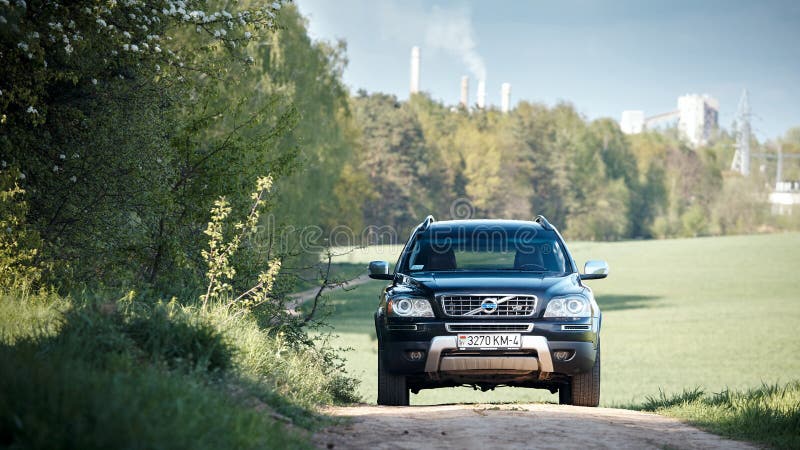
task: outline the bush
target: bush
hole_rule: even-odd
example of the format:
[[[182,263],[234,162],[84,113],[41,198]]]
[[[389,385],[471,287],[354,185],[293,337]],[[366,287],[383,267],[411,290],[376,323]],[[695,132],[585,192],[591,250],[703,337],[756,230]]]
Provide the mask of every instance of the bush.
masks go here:
[[[115,302],[92,300],[89,295],[77,300],[40,295],[23,295],[20,291],[0,295],[0,439],[0,446],[35,448],[220,448],[307,447],[305,437],[292,437],[272,420],[274,410],[298,426],[311,429],[327,422],[315,413],[317,405],[354,400],[355,381],[343,374],[335,353],[323,342],[303,343],[289,340],[282,333],[260,327],[253,314],[239,314],[226,307],[179,306],[177,302],[149,301],[130,294]]]
[[[0,418],[0,446],[12,448],[51,449],[164,448],[185,449],[254,448],[301,448],[310,447],[302,436],[286,432],[280,424],[254,409],[242,407],[234,396],[191,375],[163,371],[153,366],[146,365],[130,370],[100,370],[85,361],[73,361],[57,355],[43,356],[31,345],[13,347],[0,346]]]

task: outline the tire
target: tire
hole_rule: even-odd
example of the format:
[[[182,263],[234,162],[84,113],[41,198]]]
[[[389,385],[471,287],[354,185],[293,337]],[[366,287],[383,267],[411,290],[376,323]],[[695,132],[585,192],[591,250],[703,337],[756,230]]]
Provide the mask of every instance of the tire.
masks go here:
[[[401,375],[395,375],[390,373],[385,369],[383,361],[383,352],[379,343],[378,362],[378,396],[377,401],[378,405],[397,406],[409,406],[409,390],[407,386],[407,381],[405,376]]]
[[[571,399],[571,404],[576,406],[595,407],[599,406],[600,392],[600,381],[601,365],[600,348],[598,344],[597,354],[594,365],[590,371],[573,376],[570,383]],[[561,393],[559,396],[561,401]]]

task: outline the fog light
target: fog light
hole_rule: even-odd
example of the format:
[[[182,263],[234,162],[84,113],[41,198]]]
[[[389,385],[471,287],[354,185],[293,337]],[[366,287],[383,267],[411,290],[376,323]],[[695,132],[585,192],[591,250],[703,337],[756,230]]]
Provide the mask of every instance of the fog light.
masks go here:
[[[406,354],[407,358],[412,361],[418,361],[422,360],[425,354],[425,352],[424,351],[420,351],[416,350],[418,351],[407,351]]]
[[[554,352],[554,356],[556,360],[561,361],[565,361],[570,359],[573,353],[572,351],[566,350],[559,350]]]

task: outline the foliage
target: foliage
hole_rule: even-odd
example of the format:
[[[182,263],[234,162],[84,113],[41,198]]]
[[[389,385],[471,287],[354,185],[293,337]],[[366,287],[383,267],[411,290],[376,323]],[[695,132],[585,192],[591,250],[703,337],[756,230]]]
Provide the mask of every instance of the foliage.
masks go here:
[[[25,191],[18,184],[19,173],[13,170],[0,171],[0,288],[7,288],[34,283],[39,279],[41,271],[36,265],[36,257],[40,243],[38,234],[27,225],[26,220],[28,208],[24,198]]]

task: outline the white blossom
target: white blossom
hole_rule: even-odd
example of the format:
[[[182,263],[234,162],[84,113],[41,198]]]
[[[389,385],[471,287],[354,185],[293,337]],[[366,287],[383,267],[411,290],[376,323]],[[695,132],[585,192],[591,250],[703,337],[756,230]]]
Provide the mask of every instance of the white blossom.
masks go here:
[[[132,36],[131,35],[128,31],[124,31],[123,34],[124,37],[130,39],[131,39]]]
[[[252,37],[252,33],[248,31],[244,33],[245,40],[246,39],[250,39]]]
[[[77,177],[74,175],[70,177],[70,182],[71,180],[74,184],[77,180]]]
[[[123,44],[122,48],[124,49],[122,50],[128,51],[130,49],[130,45],[128,44]]]
[[[93,77],[91,81],[93,85],[97,85],[98,81],[98,80],[94,78]]]
[[[66,155],[64,154],[60,154],[59,157],[61,160],[65,160],[66,159]]]
[[[77,153],[73,153],[72,157],[73,159],[77,159],[79,158],[79,154]]]
[[[30,114],[38,114],[38,110],[31,105],[27,108],[26,112]]]
[[[59,171],[59,167],[56,165],[54,165],[53,168],[53,172],[57,172],[56,173]]]
[[[136,44],[132,44],[130,47],[131,51],[136,52],[140,51],[139,50],[139,48]]]
[[[38,39],[40,36],[38,32],[34,31],[35,32],[30,33],[30,37],[33,39]]]
[[[107,23],[101,18],[97,18],[96,21],[96,23],[102,27],[106,27],[107,25]]]
[[[7,165],[7,164],[5,160],[1,160],[3,161],[0,161],[0,167],[1,165],[4,169]]]
[[[19,42],[16,46],[24,51],[27,51],[29,48],[28,44],[25,42]]]
[[[64,46],[65,51],[67,54],[71,54],[73,52],[73,48],[70,44],[66,44],[65,48]]]
[[[22,180],[26,179],[26,175],[25,174],[21,172],[18,177],[20,178],[18,179],[24,179]]]

